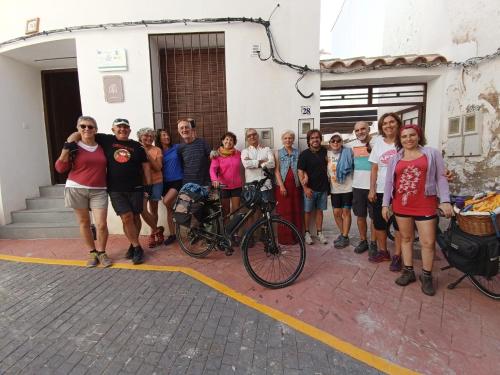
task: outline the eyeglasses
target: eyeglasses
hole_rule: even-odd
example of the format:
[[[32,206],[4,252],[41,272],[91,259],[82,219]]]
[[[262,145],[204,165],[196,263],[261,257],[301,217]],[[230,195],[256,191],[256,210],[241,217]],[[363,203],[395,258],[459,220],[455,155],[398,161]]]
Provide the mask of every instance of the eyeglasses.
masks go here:
[[[342,140],[340,140],[336,139],[338,140],[333,139],[335,140],[330,140],[330,143],[342,143]]]
[[[95,129],[95,126],[91,125],[81,124],[79,126],[82,130],[87,129],[91,130]]]
[[[255,136],[257,136],[257,133],[249,133],[248,135],[247,133],[247,138]]]

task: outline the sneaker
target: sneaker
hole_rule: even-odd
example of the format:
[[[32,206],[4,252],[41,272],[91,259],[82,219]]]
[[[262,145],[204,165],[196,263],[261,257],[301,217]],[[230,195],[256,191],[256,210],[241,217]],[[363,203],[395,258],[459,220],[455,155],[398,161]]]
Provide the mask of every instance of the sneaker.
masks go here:
[[[401,286],[405,286],[411,283],[416,281],[416,277],[414,272],[415,271],[404,268],[401,274],[395,281],[396,284]]]
[[[311,245],[313,244],[313,240],[309,232],[306,232],[304,236],[304,241],[305,239],[306,244]]]
[[[420,276],[420,280],[422,284],[421,289],[423,293],[429,296],[431,296],[435,295],[435,289],[433,285],[433,281],[432,276],[427,276],[423,274],[421,275]]]
[[[350,244],[349,237],[347,237],[342,235],[342,238],[336,243],[334,245],[335,248],[340,249],[347,247]]]
[[[369,257],[369,261],[373,263],[379,263],[385,261],[390,261],[391,259],[390,255],[388,251],[379,251],[375,254],[377,255],[371,256]]]
[[[112,261],[110,260],[105,252],[98,252],[97,255],[99,262],[102,266],[106,268],[112,265]]]
[[[339,234],[337,238],[333,241],[334,245],[341,240],[342,236],[343,238],[342,234]]]
[[[93,251],[89,253],[88,256],[86,267],[91,268],[96,267],[99,263],[99,262],[96,251]]]
[[[368,242],[367,240],[363,240],[355,247],[354,251],[355,253],[360,254],[368,250],[369,248]]]
[[[373,257],[378,253],[378,249],[376,241],[370,241],[368,251],[368,255],[369,257]]]
[[[132,261],[133,264],[136,265],[140,264],[144,262],[144,252],[141,246],[140,245],[136,247],[134,247],[134,249]]]
[[[329,243],[328,242],[328,241],[325,237],[322,232],[319,232],[317,236],[320,243],[325,244]]]
[[[395,272],[400,272],[402,268],[402,261],[401,256],[397,255],[393,255],[395,256],[392,256],[391,261],[390,268],[389,266],[390,271]]]
[[[176,235],[174,234],[170,235],[163,241],[164,246],[168,246],[176,241]]]
[[[134,254],[134,248],[132,244],[131,243],[126,253],[125,258],[128,259],[132,259]]]

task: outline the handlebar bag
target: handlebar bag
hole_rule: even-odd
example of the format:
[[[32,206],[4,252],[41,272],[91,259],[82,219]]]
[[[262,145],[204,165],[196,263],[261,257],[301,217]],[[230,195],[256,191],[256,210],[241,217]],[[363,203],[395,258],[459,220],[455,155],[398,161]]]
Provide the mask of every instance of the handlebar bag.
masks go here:
[[[461,231],[456,223],[452,223],[448,229],[442,234],[439,242],[443,250],[450,265],[466,274],[489,277],[497,275],[499,270],[500,252],[500,244],[499,240],[495,235],[491,236],[475,236]]]

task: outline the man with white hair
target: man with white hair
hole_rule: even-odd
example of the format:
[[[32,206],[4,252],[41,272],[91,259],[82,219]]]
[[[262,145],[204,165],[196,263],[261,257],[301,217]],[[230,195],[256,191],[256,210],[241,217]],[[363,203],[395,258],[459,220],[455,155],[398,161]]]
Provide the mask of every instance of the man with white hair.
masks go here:
[[[210,185],[209,164],[210,147],[205,140],[196,137],[193,131],[191,122],[187,119],[182,119],[178,121],[178,132],[184,143],[178,146],[178,154],[181,160],[184,172],[183,177],[183,184],[190,183],[195,183],[204,186]]]

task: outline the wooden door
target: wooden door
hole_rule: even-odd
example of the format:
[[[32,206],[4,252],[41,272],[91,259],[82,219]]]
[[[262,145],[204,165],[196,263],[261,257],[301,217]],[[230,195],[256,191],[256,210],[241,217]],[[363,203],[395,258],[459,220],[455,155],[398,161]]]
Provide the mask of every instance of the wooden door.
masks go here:
[[[79,88],[78,73],[76,69],[62,70],[42,71],[42,84],[46,127],[52,183],[65,183],[67,175],[62,175],[57,173],[54,168],[54,164],[59,156],[63,145],[69,134],[76,130],[76,122],[78,118],[82,113]]]

